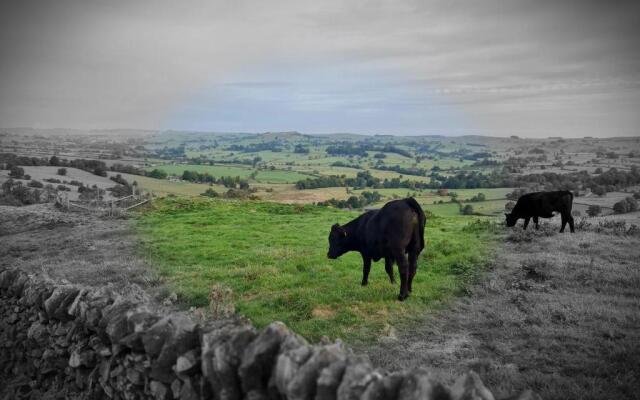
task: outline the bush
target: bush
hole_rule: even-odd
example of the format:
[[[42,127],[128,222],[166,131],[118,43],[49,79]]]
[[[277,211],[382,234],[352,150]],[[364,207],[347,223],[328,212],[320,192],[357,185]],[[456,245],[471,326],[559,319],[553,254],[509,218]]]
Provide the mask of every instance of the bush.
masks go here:
[[[149,172],[148,176],[157,179],[165,179],[167,178],[167,174],[164,170],[156,169],[155,169],[150,172]]]
[[[478,194],[474,196],[469,200],[472,202],[481,202],[486,200],[486,197],[484,193],[478,193]]]
[[[638,209],[638,201],[632,197],[628,197],[614,204],[613,208],[615,214],[620,214],[637,211]]]
[[[61,176],[66,176],[67,174],[67,169],[65,168],[60,168],[57,170],[57,174]]]
[[[590,205],[587,210],[587,215],[591,216],[589,217],[594,217],[599,215],[602,211],[601,207],[597,205]]]
[[[100,166],[98,166],[93,170],[93,174],[97,175],[98,176],[107,177],[107,171],[104,167]]]
[[[70,191],[72,190],[68,187],[64,185],[59,185],[55,188],[59,191]]]
[[[468,204],[460,208],[460,213],[463,215],[473,215],[474,213],[473,207],[470,205]]]
[[[24,176],[24,169],[20,167],[15,166],[10,169],[10,170],[9,176],[11,177],[20,179],[21,178]]]
[[[129,185],[128,181],[119,174],[118,174],[114,177],[110,177],[110,181],[111,180],[122,185],[126,185],[125,186]]]
[[[27,185],[30,187],[35,188],[42,188],[45,186],[40,182],[35,180],[31,180]]]
[[[56,183],[58,184],[62,182],[58,179],[52,178],[48,178],[46,179],[42,179],[46,182],[52,183]]]
[[[203,193],[201,193],[201,196],[209,197],[214,198],[219,196],[219,194],[214,190],[210,188],[209,188]]]

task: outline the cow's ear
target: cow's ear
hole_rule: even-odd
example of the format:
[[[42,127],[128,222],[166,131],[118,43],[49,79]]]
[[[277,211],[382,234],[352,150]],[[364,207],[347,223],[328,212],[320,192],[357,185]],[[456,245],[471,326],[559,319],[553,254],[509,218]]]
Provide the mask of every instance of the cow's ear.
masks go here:
[[[332,225],[331,229],[334,230],[338,230],[340,227],[341,226],[337,223],[333,224],[335,225]]]
[[[346,230],[342,229],[341,228],[341,233],[344,238],[345,236],[346,238],[347,234]]]

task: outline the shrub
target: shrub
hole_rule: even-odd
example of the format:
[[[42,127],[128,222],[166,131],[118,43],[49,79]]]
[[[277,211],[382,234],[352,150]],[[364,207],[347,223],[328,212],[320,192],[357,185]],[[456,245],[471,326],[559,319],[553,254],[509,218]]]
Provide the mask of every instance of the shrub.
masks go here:
[[[591,216],[589,217],[594,217],[599,215],[602,211],[601,207],[597,205],[590,205],[587,210],[587,215]]]
[[[57,174],[61,176],[66,176],[67,174],[67,169],[65,168],[60,168],[57,170]]]
[[[10,169],[10,171],[9,176],[15,178],[22,178],[24,175],[24,169],[20,167],[16,166],[15,166]]]
[[[62,182],[58,179],[52,178],[48,178],[46,179],[42,179],[46,182],[53,183],[60,183]]]
[[[97,175],[98,176],[107,177],[107,171],[104,167],[100,166],[98,166],[93,170],[93,174]]]
[[[165,179],[167,178],[167,174],[164,170],[156,169],[155,169],[150,172],[149,172],[148,176],[157,179]]]
[[[463,215],[470,215],[474,214],[474,211],[472,206],[468,204],[460,208],[460,213]]]
[[[133,192],[133,188],[129,185],[122,185],[122,184],[106,189],[111,192],[113,197],[123,197],[131,195]]]
[[[72,190],[68,187],[64,185],[59,185],[56,187],[58,191],[70,191]]]
[[[214,198],[219,196],[219,194],[214,190],[210,188],[209,188],[203,193],[201,193],[201,196],[209,197]]]
[[[42,188],[45,186],[40,182],[35,180],[31,180],[27,185],[30,187],[35,188]]]
[[[478,194],[474,196],[469,200],[472,202],[481,202],[486,200],[486,197],[484,193],[478,193]]]
[[[122,185],[129,185],[127,180],[124,178],[119,174],[118,174],[114,177],[110,177],[110,181],[111,180]]]

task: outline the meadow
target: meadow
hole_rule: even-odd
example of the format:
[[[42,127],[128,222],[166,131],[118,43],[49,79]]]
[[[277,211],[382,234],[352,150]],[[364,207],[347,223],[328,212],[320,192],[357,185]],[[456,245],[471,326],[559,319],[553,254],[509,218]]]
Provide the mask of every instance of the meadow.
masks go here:
[[[137,228],[143,240],[143,251],[156,267],[161,276],[174,288],[180,301],[187,306],[207,308],[212,290],[232,293],[229,298],[238,313],[247,317],[260,328],[275,320],[281,320],[310,340],[317,340],[324,336],[352,341],[363,341],[390,334],[397,324],[436,309],[458,294],[479,275],[496,242],[487,218],[430,215],[427,224],[427,246],[421,257],[412,295],[404,304],[396,301],[399,286],[389,284],[381,262],[373,265],[368,287],[360,287],[362,268],[360,254],[350,253],[337,260],[327,260],[327,238],[330,226],[335,222],[346,223],[359,213],[309,205],[290,205],[256,201],[247,202],[201,199],[166,198],[155,203],[139,217]]]
[[[181,176],[185,170],[194,171],[201,173],[208,173],[215,177],[230,176],[234,177],[238,176],[242,178],[248,178],[256,169],[248,166],[230,165],[207,165],[185,164],[173,164],[169,165],[163,165],[146,169],[150,170],[157,168],[163,170],[170,175],[174,175]],[[276,184],[285,183],[294,183],[299,180],[308,178],[309,175],[294,171],[282,170],[276,169],[274,170],[257,170],[255,181],[263,183],[272,183]]]

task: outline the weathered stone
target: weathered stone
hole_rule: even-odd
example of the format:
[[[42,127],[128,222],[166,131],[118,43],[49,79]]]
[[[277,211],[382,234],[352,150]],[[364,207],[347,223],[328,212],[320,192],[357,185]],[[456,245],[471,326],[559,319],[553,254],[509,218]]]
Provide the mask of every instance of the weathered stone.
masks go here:
[[[207,379],[212,390],[220,400],[240,400],[242,397],[239,378],[237,372],[238,367],[241,363],[243,351],[255,337],[255,332],[251,327],[245,326],[226,326],[221,328],[207,333],[202,336],[202,373]]]
[[[451,389],[451,396],[453,400],[494,400],[494,397],[490,391],[485,387],[480,378],[474,371],[471,371],[457,379]]]
[[[175,369],[176,373],[181,374],[185,374],[189,375],[200,371],[200,363],[199,356],[200,350],[193,349],[182,355],[178,357],[176,362]]]
[[[171,368],[175,365],[178,355],[184,353],[197,347],[199,343],[198,336],[198,325],[184,315],[180,314],[175,314],[170,317],[169,322],[171,326],[171,334],[166,338],[161,350],[156,359],[152,361],[150,376],[154,379],[167,383],[171,382],[174,378],[174,374]]]
[[[191,379],[187,377],[183,382],[180,390],[179,397],[180,400],[199,400],[200,398],[196,389]]]
[[[134,368],[128,368],[126,371],[126,376],[129,381],[133,384],[138,386],[144,384],[144,377],[142,373],[136,369]]]
[[[317,380],[323,369],[327,367],[333,362],[346,360],[346,354],[341,344],[337,343],[332,345],[319,347],[307,362],[302,365],[287,386],[286,394],[288,399],[293,400],[297,400],[314,399],[316,392]]]
[[[182,384],[180,380],[176,379],[175,379],[171,384],[170,388],[174,399],[179,399],[180,397],[180,393]]]
[[[340,385],[337,392],[337,400],[359,400],[366,388],[373,378],[373,368],[368,360],[361,358],[355,358],[354,362],[347,365]]]
[[[22,272],[16,269],[3,270],[5,271],[0,272],[0,288],[4,293],[8,293],[8,290],[11,286],[13,282],[17,277]]]
[[[322,370],[317,380],[317,384],[315,400],[335,400],[337,397],[337,391],[339,386],[340,386],[346,365],[346,360],[339,359]]]
[[[450,395],[448,389],[435,380],[424,370],[416,370],[406,374],[400,385],[398,392],[397,400],[413,400],[417,399],[434,400],[450,400]]]
[[[82,366],[87,367],[93,367],[95,364],[95,351],[90,350],[81,351],[77,349],[71,353],[68,363],[70,367],[74,368],[78,368]]]
[[[398,397],[398,393],[400,386],[406,375],[406,373],[400,372],[384,376],[382,379],[377,379],[371,382],[367,387],[360,400],[394,400]]]
[[[156,381],[151,381],[149,385],[149,391],[155,400],[169,400],[170,398],[169,394],[169,390],[166,385],[160,382]]]
[[[16,297],[20,297],[22,294],[26,284],[29,279],[27,274],[22,273],[18,273],[15,277],[8,292],[11,296]]]
[[[277,359],[276,365],[272,373],[269,385],[269,392],[272,393],[272,398],[278,397],[277,395],[286,393],[287,387],[295,374],[298,370],[308,359],[312,354],[312,349],[302,337],[292,334],[284,340],[280,347],[280,353]]]
[[[55,318],[59,320],[65,320],[69,318],[68,314],[66,312],[69,306],[74,300],[79,291],[76,287],[70,286],[58,286],[44,303],[44,307],[47,314],[50,318]]]
[[[142,341],[142,337],[145,332],[134,332],[126,336],[125,336],[118,341],[118,343],[134,351],[139,352],[144,352],[144,346]]]
[[[127,318],[127,312],[135,306],[131,303],[120,299],[115,302],[104,310],[103,310],[101,319],[99,325],[104,331],[106,335],[112,343],[118,343],[123,338],[131,333]]]
[[[161,319],[151,326],[146,333],[142,336],[142,340],[145,352],[152,358],[157,356],[160,352],[164,343],[172,333],[172,327],[169,322],[171,318],[166,317]]]
[[[80,291],[73,301],[69,306],[67,310],[67,314],[74,317],[78,317],[81,309],[80,304],[83,299],[87,293],[89,291],[85,288],[84,288],[80,290]]]
[[[261,331],[258,335],[248,346],[244,352],[238,372],[241,381],[242,389],[247,395],[256,398],[261,398],[266,396],[268,383],[274,366],[276,362],[276,358],[281,344],[291,333],[287,327],[281,322],[273,322]]]

